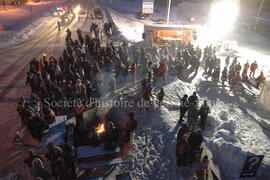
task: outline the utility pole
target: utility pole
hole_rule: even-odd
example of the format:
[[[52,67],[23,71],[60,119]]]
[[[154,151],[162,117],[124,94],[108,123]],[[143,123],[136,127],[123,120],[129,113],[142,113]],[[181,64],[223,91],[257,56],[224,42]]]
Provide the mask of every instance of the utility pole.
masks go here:
[[[255,21],[254,30],[256,33],[258,23],[261,13],[263,6],[265,0],[261,0],[261,3],[258,11],[257,16]]]
[[[167,24],[169,24],[170,14],[171,4],[171,0],[167,0],[167,22],[166,20]]]

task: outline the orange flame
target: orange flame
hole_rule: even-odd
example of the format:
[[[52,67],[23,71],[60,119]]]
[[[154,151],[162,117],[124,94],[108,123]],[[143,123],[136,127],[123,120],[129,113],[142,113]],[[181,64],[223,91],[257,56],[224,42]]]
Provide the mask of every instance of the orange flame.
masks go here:
[[[106,124],[102,123],[98,125],[95,129],[98,134],[100,134],[104,132],[105,132],[105,125]]]

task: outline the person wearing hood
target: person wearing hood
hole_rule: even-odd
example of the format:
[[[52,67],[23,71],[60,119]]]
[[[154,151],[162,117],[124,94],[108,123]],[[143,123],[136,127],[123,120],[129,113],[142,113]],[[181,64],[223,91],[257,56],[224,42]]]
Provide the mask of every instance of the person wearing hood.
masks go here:
[[[35,158],[32,162],[31,174],[35,177],[37,178],[38,177],[43,179],[44,180],[48,180],[50,177],[51,176],[49,172],[45,167],[41,159],[37,158]]]
[[[106,127],[105,144],[105,148],[109,150],[114,150],[117,146],[117,145],[119,142],[119,134],[118,130],[114,124],[113,122],[108,122]]]

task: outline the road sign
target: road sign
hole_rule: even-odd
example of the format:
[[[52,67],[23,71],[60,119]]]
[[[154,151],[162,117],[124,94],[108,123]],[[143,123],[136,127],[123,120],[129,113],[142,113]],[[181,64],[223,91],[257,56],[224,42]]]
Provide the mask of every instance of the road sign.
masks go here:
[[[244,166],[240,175],[240,178],[251,177],[252,177],[256,176],[257,172],[262,161],[264,157],[264,155],[256,155],[258,156],[254,155],[256,156],[248,156],[245,162]]]
[[[153,14],[154,12],[154,0],[143,0],[142,3],[142,14]]]

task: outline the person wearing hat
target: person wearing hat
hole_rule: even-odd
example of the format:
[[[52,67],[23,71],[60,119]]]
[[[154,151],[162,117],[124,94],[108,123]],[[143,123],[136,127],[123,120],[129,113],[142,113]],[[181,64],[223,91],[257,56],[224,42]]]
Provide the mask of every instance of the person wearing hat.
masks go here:
[[[178,123],[180,123],[180,125],[183,121],[183,119],[188,109],[188,101],[187,100],[188,96],[186,93],[183,97],[182,99],[181,97],[180,104],[180,117]]]
[[[56,175],[56,171],[58,167],[60,162],[59,161],[60,157],[62,157],[63,153],[63,151],[61,147],[57,146],[55,146],[51,143],[49,143],[48,146],[48,151],[45,155],[45,157],[51,161],[51,167],[53,175]]]

